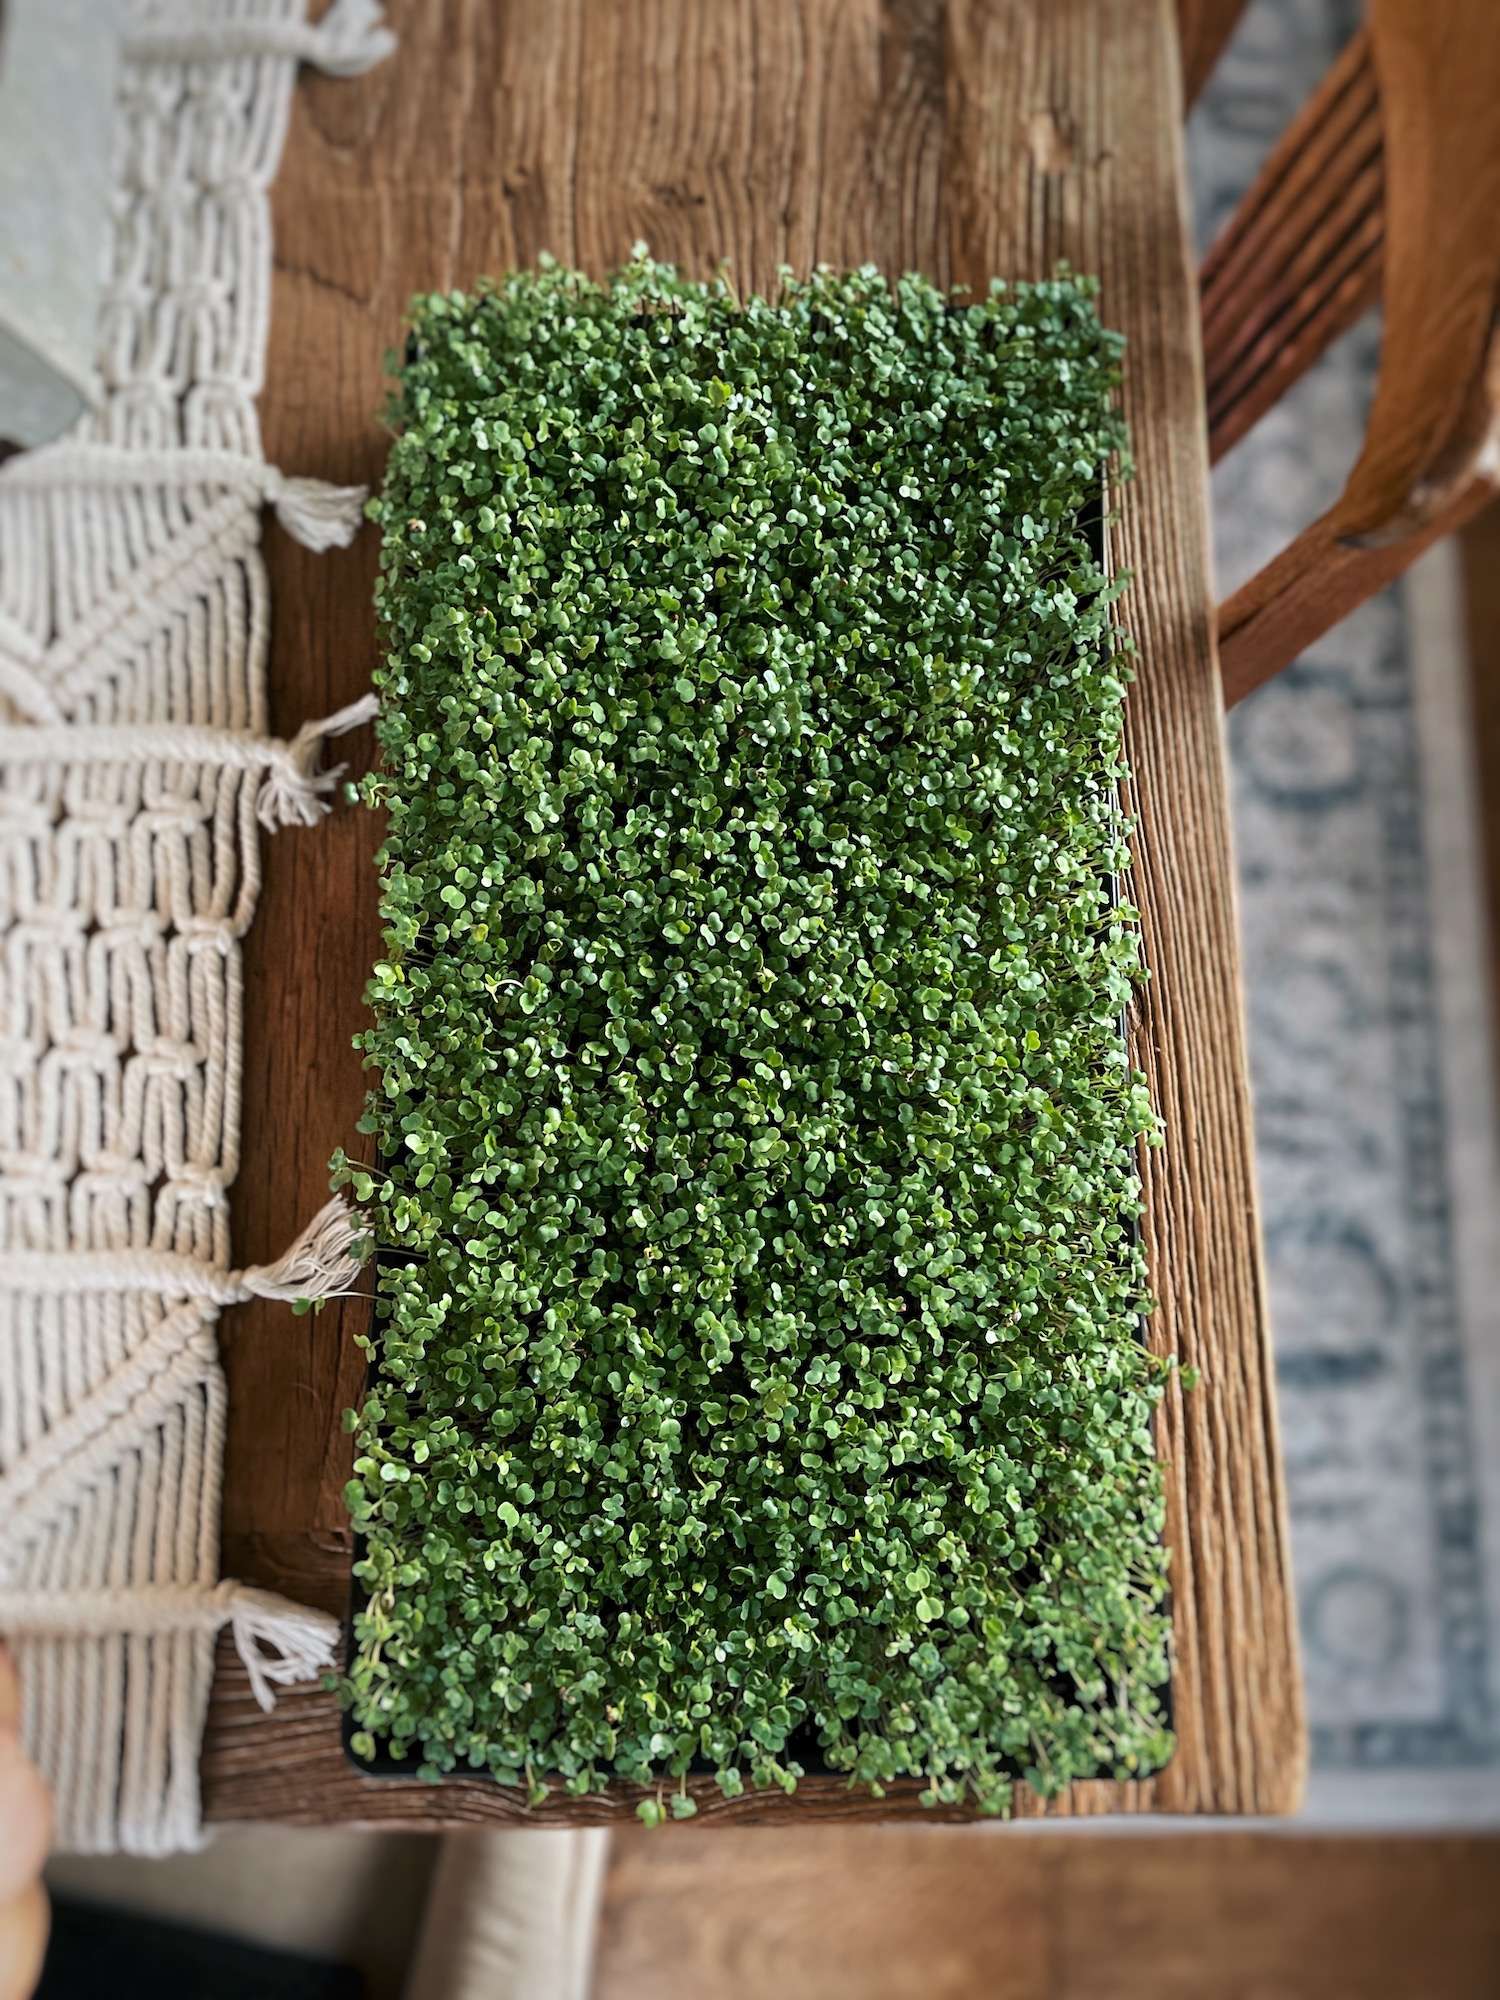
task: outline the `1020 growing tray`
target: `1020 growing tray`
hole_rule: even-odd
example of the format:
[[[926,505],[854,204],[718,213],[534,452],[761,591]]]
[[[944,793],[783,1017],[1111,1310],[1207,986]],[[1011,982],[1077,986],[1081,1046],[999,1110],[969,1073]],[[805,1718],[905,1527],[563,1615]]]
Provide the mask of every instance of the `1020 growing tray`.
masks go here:
[[[483,1771],[532,1793],[645,1783],[644,1818],[695,1811],[685,1774],[710,1770],[728,1795],[825,1769],[869,1789],[917,1776],[930,1802],[1004,1812],[1018,1777],[1048,1794],[1083,1776],[1143,1776],[1169,1756],[1166,1561],[1151,1419],[1164,1367],[1143,1345],[1137,1149],[1155,1127],[1121,1024],[1140,959],[1133,911],[1121,903],[1122,640],[1087,515],[1125,444],[1115,402],[1120,349],[1075,277],[955,301],[922,279],[819,272],[761,301],[639,257],[603,284],[553,266],[415,303],[380,520],[381,768],[362,789],[389,817],[380,863],[386,947],[369,983],[372,1167],[335,1163],[370,1219],[379,1304],[349,1503],[360,1542],[346,1701],[350,1752],[370,1770]]]

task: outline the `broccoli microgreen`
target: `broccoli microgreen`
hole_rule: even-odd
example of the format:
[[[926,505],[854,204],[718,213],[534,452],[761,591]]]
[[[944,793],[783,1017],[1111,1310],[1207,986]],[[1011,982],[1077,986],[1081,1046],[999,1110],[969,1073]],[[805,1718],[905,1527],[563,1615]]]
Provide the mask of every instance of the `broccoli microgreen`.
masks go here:
[[[693,1812],[682,1774],[711,1769],[725,1792],[795,1784],[808,1751],[871,1791],[916,1775],[928,1800],[1006,1811],[1017,1773],[1047,1793],[1082,1775],[1140,1776],[1163,1763],[1169,1619],[1152,1417],[1163,1371],[1143,1347],[1137,1146],[1156,1126],[1119,1026],[1140,963],[1135,912],[1118,901],[1125,645],[1083,518],[1125,442],[1115,402],[1121,343],[1099,324],[1089,283],[1067,275],[960,303],[921,278],[819,271],[762,301],[638,256],[603,284],[550,264],[478,290],[415,300],[379,521],[382,767],[360,789],[389,819],[379,862],[386,949],[369,982],[372,1170],[338,1161],[381,1245],[373,1385],[358,1415],[350,1510],[364,1544],[354,1657],[344,1691],[364,1755],[380,1744],[432,1775],[475,1767],[541,1795],[640,1782],[648,1822]]]

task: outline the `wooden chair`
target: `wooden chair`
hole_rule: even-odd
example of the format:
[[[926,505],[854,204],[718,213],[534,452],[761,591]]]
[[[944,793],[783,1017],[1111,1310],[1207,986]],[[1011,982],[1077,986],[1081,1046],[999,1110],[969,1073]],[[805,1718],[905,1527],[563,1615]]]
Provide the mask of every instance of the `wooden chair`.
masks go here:
[[[1369,0],[1368,19],[1277,147],[1202,266],[1201,297],[1210,450],[1217,459],[1379,298],[1385,309],[1381,374],[1362,455],[1337,503],[1220,608],[1219,641],[1226,700],[1233,703],[1277,672],[1316,637],[1397,576],[1432,542],[1462,526],[1494,497],[1500,481],[1500,16],[1487,0]],[[1245,1],[1182,0],[1185,70],[1190,88],[1201,81]]]
[[[1129,715],[1136,835],[1133,888],[1152,976],[1137,1006],[1132,1047],[1164,1117],[1168,1143],[1145,1160],[1153,1341],[1204,1371],[1201,1391],[1169,1394],[1159,1421],[1174,1562],[1176,1759],[1150,1783],[1082,1785],[1048,1810],[1279,1813],[1297,1804],[1304,1754],[1291,1584],[1259,1249],[1227,814],[1217,622],[1231,695],[1256,684],[1452,519],[1488,475],[1478,432],[1497,265],[1475,220],[1495,213],[1497,158],[1472,140],[1495,102],[1500,50],[1484,1],[1374,0],[1369,34],[1334,70],[1211,257],[1202,285],[1207,391],[1182,182],[1181,111],[1240,10],[1218,1],[1131,0],[525,0],[453,11],[393,5],[401,54],[354,89],[303,83],[274,204],[277,258],[264,429],[272,458],[345,478],[379,479],[383,350],[395,343],[407,296],[553,253],[595,269],[619,260],[634,239],[699,270],[730,256],[741,285],[768,288],[779,264],[878,262],[959,283],[1046,273],[1061,259],[1101,275],[1105,314],[1131,342],[1125,394],[1138,468],[1110,534],[1110,559],[1133,574],[1119,613],[1141,649]],[[235,1195],[239,1255],[266,1254],[323,1198],[327,1155],[352,1137],[364,1083],[349,1044],[377,939],[368,817],[350,814],[272,845],[247,962],[246,1135]],[[341,1612],[349,1578],[341,1412],[361,1391],[365,1308],[351,1301],[314,1319],[249,1305],[224,1319],[230,1414],[224,1516],[226,1568]],[[1206,439],[1225,450],[1371,294],[1385,246],[1387,359],[1369,445],[1342,502],[1214,617],[1207,552]],[[362,1778],[343,1757],[332,1697],[304,1691],[261,1717],[225,1647],[203,1757],[209,1817],[456,1825],[525,1818],[520,1800],[480,1780],[433,1786]],[[374,645],[368,597],[375,553],[323,564],[273,540],[277,721],[336,708],[366,684]],[[793,1798],[699,1799],[704,1822],[920,1814],[912,1784],[878,1801],[814,1777]],[[629,1818],[636,1795],[624,1786],[601,1800],[556,1800],[532,1818],[543,1826]]]

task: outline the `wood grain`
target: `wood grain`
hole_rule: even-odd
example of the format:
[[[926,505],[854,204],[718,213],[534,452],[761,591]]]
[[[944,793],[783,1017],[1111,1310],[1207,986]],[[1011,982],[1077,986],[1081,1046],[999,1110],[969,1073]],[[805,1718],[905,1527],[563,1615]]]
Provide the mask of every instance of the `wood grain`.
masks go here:
[[[695,0],[512,0],[506,4],[394,7],[401,54],[358,85],[302,84],[275,203],[277,258],[265,424],[268,452],[289,467],[345,479],[379,474],[382,349],[396,340],[406,296],[553,253],[599,270],[640,238],[696,271],[729,257],[742,285],[768,288],[780,263],[877,261],[973,282],[1047,272],[1060,257],[1101,274],[1105,314],[1131,341],[1126,395],[1139,468],[1111,534],[1112,559],[1134,573],[1121,616],[1141,647],[1129,718],[1139,829],[1136,884],[1150,969],[1134,1039],[1170,1136],[1146,1161],[1154,1342],[1203,1367],[1206,1386],[1161,1413],[1174,1569],[1176,1759],[1152,1784],[1079,1786],[1052,1811],[1284,1812],[1297,1800],[1303,1755],[1288,1565],[1256,1223],[1218,688],[1207,571],[1201,363],[1181,185],[1179,61],[1171,0]],[[373,941],[372,825],[350,816],[269,845],[265,902],[251,942],[246,1142],[237,1191],[240,1254],[259,1257],[283,1244],[321,1196],[328,1152],[351,1139],[362,1086],[349,1046]],[[224,1520],[228,1560],[244,1574],[339,1608],[346,1592],[339,1412],[359,1384],[358,1308],[297,1320],[260,1306],[225,1316],[232,1424]],[[209,1816],[449,1825],[526,1817],[514,1796],[482,1782],[367,1781],[343,1761],[331,1699],[306,1691],[260,1717],[225,1649],[203,1759]],[[371,666],[370,548],[313,562],[271,532],[277,721],[285,726],[354,694]],[[912,1784],[879,1802],[813,1778],[792,1799],[701,1796],[702,1823],[919,1814]],[[603,1800],[550,1802],[532,1824],[628,1817],[638,1795],[622,1785]]]
[[[1276,146],[1202,262],[1200,286],[1210,456],[1216,463],[1379,298],[1384,240],[1384,155],[1380,103],[1368,35],[1362,30],[1354,36]]]
[[[1490,0],[1370,0],[1369,33],[1383,129],[1385,186],[1384,325],[1381,367],[1363,450],[1338,501],[1223,605],[1218,628],[1227,700],[1238,699],[1278,671],[1324,631],[1404,569],[1426,547],[1479,511],[1500,487],[1500,238],[1494,219],[1500,207],[1500,13]]]
[[[670,1827],[658,1835],[623,1834],[613,1846],[592,1989],[596,2000],[766,2000],[973,2000],[1406,2000],[1468,2000],[1500,1990],[1500,1839],[1317,1839],[1270,1834],[1013,1839],[981,1830],[789,1829],[774,1841],[732,1830],[707,1843]]]

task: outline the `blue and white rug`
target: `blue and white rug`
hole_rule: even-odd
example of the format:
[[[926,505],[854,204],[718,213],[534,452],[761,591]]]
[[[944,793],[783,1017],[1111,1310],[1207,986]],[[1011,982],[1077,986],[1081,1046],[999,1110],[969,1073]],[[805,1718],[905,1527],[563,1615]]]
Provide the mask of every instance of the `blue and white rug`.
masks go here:
[[[1453,551],[1439,549],[1397,589],[1372,602],[1233,714],[1230,727],[1259,1164],[1312,1745],[1309,1819],[1366,1826],[1500,1823],[1500,1215],[1488,984],[1461,610]],[[1221,589],[1230,590],[1333,498],[1357,454],[1379,349],[1373,323],[1344,341],[1217,469],[1214,502]],[[1189,125],[1189,173],[1206,242],[1359,17],[1351,0],[1256,0]]]

